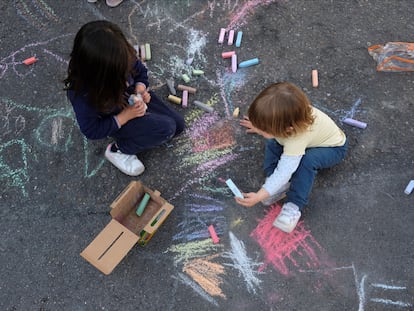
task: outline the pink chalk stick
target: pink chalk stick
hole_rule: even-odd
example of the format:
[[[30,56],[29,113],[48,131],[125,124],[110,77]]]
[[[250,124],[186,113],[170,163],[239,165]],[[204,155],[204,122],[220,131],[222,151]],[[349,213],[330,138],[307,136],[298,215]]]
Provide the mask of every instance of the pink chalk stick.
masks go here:
[[[222,44],[224,42],[224,38],[226,30],[225,28],[221,28],[220,31],[218,42],[218,43]]]
[[[235,54],[234,53],[231,57],[232,63],[232,71],[234,74],[237,70],[237,55]]]
[[[182,107],[185,108],[187,107],[188,103],[188,90],[183,90],[182,97]]]
[[[26,59],[22,62],[26,65],[30,65],[36,62],[38,59],[35,58],[37,57],[31,57]]]
[[[230,58],[235,54],[235,51],[231,51],[227,52],[224,52],[222,53],[222,57],[223,59]]]
[[[230,30],[229,32],[228,41],[228,45],[232,45],[233,44],[234,36],[234,30]]]
[[[219,243],[219,239],[217,235],[213,226],[214,225],[210,225],[208,228],[209,231],[214,244],[215,244]]]

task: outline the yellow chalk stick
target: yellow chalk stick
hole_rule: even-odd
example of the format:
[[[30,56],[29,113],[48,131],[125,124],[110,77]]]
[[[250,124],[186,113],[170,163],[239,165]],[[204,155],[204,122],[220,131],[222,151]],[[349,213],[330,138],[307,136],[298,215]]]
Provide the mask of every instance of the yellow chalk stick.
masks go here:
[[[233,117],[236,118],[239,116],[240,109],[238,108],[240,107],[238,107],[234,109],[233,113]]]
[[[178,97],[173,95],[169,95],[168,98],[168,100],[176,104],[181,104],[182,100],[182,99]]]

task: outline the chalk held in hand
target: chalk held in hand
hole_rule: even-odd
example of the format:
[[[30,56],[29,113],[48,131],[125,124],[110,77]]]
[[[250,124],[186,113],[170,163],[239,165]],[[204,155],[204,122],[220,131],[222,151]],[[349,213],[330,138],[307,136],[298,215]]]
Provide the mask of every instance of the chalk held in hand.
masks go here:
[[[411,194],[412,190],[413,192],[414,186],[414,180],[411,180],[408,184],[404,191],[404,193],[408,195]]]
[[[365,129],[367,127],[367,123],[362,122],[357,120],[355,120],[351,118],[346,118],[341,121],[344,123],[353,126],[363,129]]]
[[[240,190],[239,189],[234,183],[231,179],[226,180],[226,182],[227,185],[236,197],[243,199],[244,197]]]
[[[238,66],[240,68],[244,68],[259,64],[259,60],[258,58],[255,58],[241,62]]]
[[[219,243],[219,239],[213,225],[210,225],[208,228],[210,235],[214,244],[215,244]]]

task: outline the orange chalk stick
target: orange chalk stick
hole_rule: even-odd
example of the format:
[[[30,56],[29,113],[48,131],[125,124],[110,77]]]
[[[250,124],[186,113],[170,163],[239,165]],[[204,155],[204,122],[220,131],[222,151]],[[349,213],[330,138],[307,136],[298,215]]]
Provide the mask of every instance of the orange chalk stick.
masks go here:
[[[210,225],[208,228],[209,231],[214,244],[215,244],[219,243],[219,239],[217,235],[213,226],[214,225]]]
[[[36,57],[31,57],[26,59],[22,62],[26,65],[30,65],[36,62],[37,62],[38,58],[37,60]]]
[[[316,88],[317,86],[318,88],[318,71],[316,70],[312,70],[312,86]]]

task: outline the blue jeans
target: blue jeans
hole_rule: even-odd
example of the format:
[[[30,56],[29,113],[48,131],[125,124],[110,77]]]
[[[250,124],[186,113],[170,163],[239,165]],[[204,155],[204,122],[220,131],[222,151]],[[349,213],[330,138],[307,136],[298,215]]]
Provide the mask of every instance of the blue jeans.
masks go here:
[[[348,146],[347,140],[344,145],[339,147],[321,147],[307,148],[300,162],[299,166],[290,179],[290,188],[286,194],[287,198],[287,202],[291,202],[297,205],[300,210],[308,203],[308,199],[316,176],[319,169],[328,168],[337,164],[344,159]],[[278,143],[275,139],[267,139],[266,142],[264,162],[264,170],[267,177],[269,177],[274,171],[283,152],[283,146]]]

